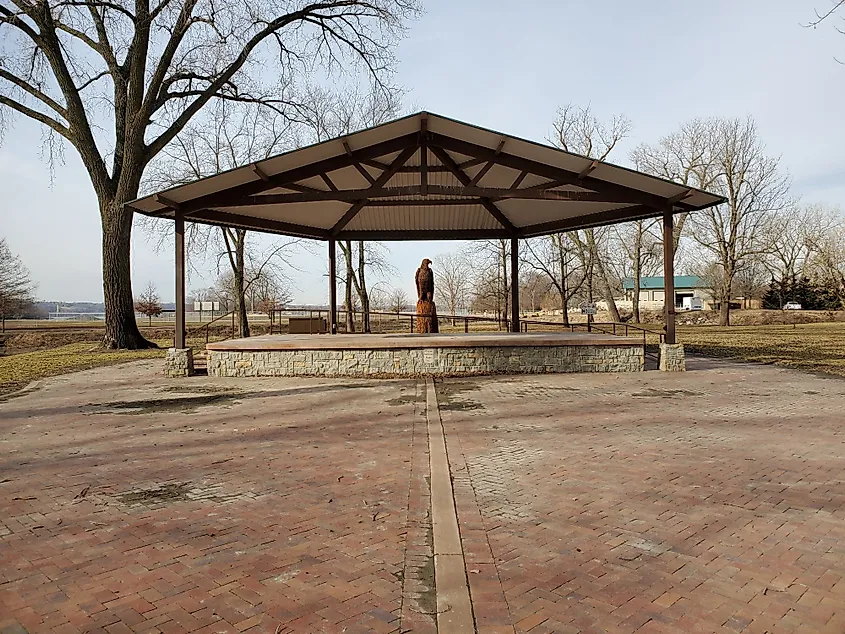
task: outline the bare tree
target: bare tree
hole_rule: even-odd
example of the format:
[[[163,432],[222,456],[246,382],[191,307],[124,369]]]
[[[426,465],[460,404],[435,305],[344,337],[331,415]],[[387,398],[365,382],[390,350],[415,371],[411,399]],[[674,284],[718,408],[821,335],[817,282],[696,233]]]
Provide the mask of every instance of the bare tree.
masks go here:
[[[140,313],[148,317],[148,325],[151,325],[152,316],[158,316],[162,314],[163,308],[155,286],[153,282],[149,282],[145,290],[135,301],[135,310]]]
[[[533,312],[541,308],[543,300],[550,292],[552,285],[545,275],[535,270],[523,271],[520,277],[520,294],[519,294],[521,309]]]
[[[582,107],[569,104],[559,109],[554,125],[554,136],[549,140],[566,151],[582,154],[587,157],[602,161],[606,160],[616,147],[631,131],[631,122],[623,115],[615,115],[609,123],[603,123],[593,113],[590,106]],[[588,275],[587,288],[591,296],[594,287],[593,276],[597,277],[600,289],[614,321],[620,321],[620,316],[614,298],[615,283],[611,278],[602,249],[603,238],[606,234],[604,230],[587,229],[580,232],[570,232],[569,239],[576,245]]]
[[[475,242],[468,247],[466,257],[476,272],[472,280],[472,305],[474,310],[480,310],[486,312],[495,312],[500,323],[509,320],[510,292],[510,278],[509,274],[510,252],[510,239],[494,239]]]
[[[841,307],[845,310],[845,217],[839,214],[839,222],[830,228],[813,246],[813,252],[807,264],[807,274],[825,286],[835,290],[839,299]]]
[[[348,60],[360,64],[378,85],[384,85],[393,65],[392,51],[405,21],[419,11],[416,0],[325,0],[309,4],[252,0],[165,0],[152,5],[146,0],[129,3],[105,0],[0,0],[0,118],[16,113],[44,125],[48,154],[53,157],[61,139],[71,144],[79,154],[97,196],[103,235],[103,281],[106,312],[104,346],[112,348],[137,348],[149,346],[135,324],[129,254],[133,212],[124,204],[137,197],[145,168],[211,100],[259,104],[287,117],[296,107],[280,82],[262,83],[260,77],[296,77],[320,67],[335,76]]]
[[[765,149],[759,138],[753,119],[711,119],[707,127],[712,131],[708,172],[714,175],[709,188],[727,197],[727,202],[707,209],[690,216],[691,236],[703,250],[709,252],[721,268],[722,282],[715,297],[720,304],[720,325],[730,325],[730,301],[736,274],[749,259],[763,255],[769,247],[766,228],[772,217],[788,207],[789,178],[781,172],[778,159],[767,156]]]
[[[567,234],[559,233],[523,242],[525,246],[522,261],[534,270],[543,274],[556,292],[562,315],[563,324],[569,326],[568,312],[570,301],[583,285],[587,276],[585,274],[586,269],[579,265],[580,259],[574,245]]]
[[[433,264],[436,271],[437,281],[435,287],[435,291],[437,295],[437,301],[445,305],[451,315],[457,314],[457,309],[465,309],[470,289],[471,267],[462,253],[446,253],[435,256]]]
[[[626,256],[621,264],[622,276],[631,278],[633,282],[632,305],[632,318],[635,323],[641,323],[640,308],[640,297],[641,281],[643,277],[655,272],[662,257],[662,246],[653,231],[658,222],[654,220],[639,220],[616,226],[614,230],[616,239],[615,244],[619,251]]]
[[[5,322],[7,318],[20,313],[34,301],[33,293],[35,288],[31,280],[29,272],[17,255],[13,254],[5,239],[0,239],[0,320],[2,320],[2,329],[5,330]]]
[[[816,251],[841,219],[835,213],[821,205],[811,205],[801,206],[796,204],[785,207],[780,213],[771,215],[765,226],[767,251],[761,263],[770,271],[770,276],[779,281],[807,274],[806,268]]]
[[[711,128],[712,120],[702,119],[695,119],[686,123],[676,132],[662,138],[654,145],[641,144],[631,152],[630,159],[638,170],[688,186],[709,190],[718,176],[717,166],[712,162],[713,133]],[[674,252],[678,253],[689,213],[674,214]]]
[[[406,292],[399,288],[393,288],[388,293],[388,305],[390,310],[398,314],[407,308],[410,303]]]

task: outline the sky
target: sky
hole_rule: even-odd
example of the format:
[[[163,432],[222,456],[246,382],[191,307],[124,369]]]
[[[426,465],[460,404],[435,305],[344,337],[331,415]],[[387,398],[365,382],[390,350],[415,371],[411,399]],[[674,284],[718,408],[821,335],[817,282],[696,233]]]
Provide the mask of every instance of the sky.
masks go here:
[[[792,177],[793,193],[807,203],[824,203],[845,208],[845,128],[842,105],[845,101],[845,67],[834,58],[845,59],[845,35],[837,34],[832,21],[813,29],[801,27],[831,0],[708,0],[707,4],[664,0],[590,2],[586,0],[423,0],[425,13],[413,23],[398,50],[398,83],[407,90],[407,105],[538,142],[548,138],[557,109],[568,103],[590,107],[601,120],[622,113],[633,122],[632,132],[611,158],[614,163],[628,164],[628,152],[639,143],[653,143],[695,116],[755,117],[762,141]],[[5,133],[0,151],[0,234],[29,268],[41,300],[102,302],[100,221],[93,190],[73,147],[65,148],[64,161],[51,171],[41,151],[42,132],[38,125],[19,117]],[[136,295],[152,281],[164,302],[174,299],[172,250],[136,227],[132,245],[132,276]],[[327,297],[325,243],[316,243],[293,256],[290,274],[294,304],[323,304]],[[393,273],[379,283],[384,287],[399,286],[413,297],[413,272],[424,257],[432,258],[460,247],[460,242],[388,244]],[[196,260],[188,289],[211,286],[216,276],[214,262]]]

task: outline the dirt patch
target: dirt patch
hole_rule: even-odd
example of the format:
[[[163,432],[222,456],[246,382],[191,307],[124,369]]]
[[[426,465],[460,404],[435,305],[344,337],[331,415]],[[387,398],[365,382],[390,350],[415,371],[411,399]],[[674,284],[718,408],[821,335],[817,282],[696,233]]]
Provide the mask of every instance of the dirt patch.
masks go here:
[[[84,409],[86,413],[97,414],[120,414],[139,415],[161,413],[195,413],[199,407],[214,405],[222,405],[233,404],[248,394],[244,392],[237,392],[233,393],[217,393],[168,398],[148,399],[129,401],[118,401],[88,405]]]
[[[441,410],[452,411],[463,411],[480,410],[484,409],[484,404],[466,397],[467,393],[478,391],[480,387],[477,383],[471,382],[450,381],[439,383],[437,391],[438,403]]]
[[[189,500],[189,483],[170,483],[155,488],[138,490],[115,496],[117,500],[126,505],[157,505]]]

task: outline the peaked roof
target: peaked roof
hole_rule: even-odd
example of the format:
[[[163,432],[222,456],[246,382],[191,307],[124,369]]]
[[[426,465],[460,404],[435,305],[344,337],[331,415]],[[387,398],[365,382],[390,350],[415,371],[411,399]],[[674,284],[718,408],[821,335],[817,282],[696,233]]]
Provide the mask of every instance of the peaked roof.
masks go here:
[[[373,240],[523,238],[662,215],[669,208],[674,213],[698,210],[723,202],[720,196],[544,145],[424,112],[286,153],[140,198],[127,204],[145,215],[173,218],[179,212],[187,221],[240,227],[273,233],[322,239]]]
[[[674,276],[674,285],[676,290],[682,288],[699,288],[703,286],[703,281],[699,276],[691,275]],[[663,276],[657,276],[653,277],[642,277],[640,280],[640,288],[651,290],[663,289],[665,285]],[[626,278],[623,281],[623,289],[634,289],[634,280],[631,278]]]

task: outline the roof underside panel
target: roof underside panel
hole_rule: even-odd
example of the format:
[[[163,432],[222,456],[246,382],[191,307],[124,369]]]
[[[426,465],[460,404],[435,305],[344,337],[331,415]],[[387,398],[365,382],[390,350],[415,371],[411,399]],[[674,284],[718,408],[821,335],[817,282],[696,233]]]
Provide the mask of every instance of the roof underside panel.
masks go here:
[[[502,229],[501,225],[480,205],[444,205],[438,206],[372,207],[365,207],[345,228],[349,231],[417,231],[425,230],[436,231],[485,229]]]
[[[559,201],[537,200],[505,200],[497,203],[498,207],[513,224],[518,227],[525,227],[561,219],[573,218],[579,216],[586,216],[625,207],[626,205],[586,202],[568,202],[564,210]]]
[[[347,210],[351,204],[337,201],[324,201],[324,202],[290,203],[283,205],[264,205],[241,207],[231,207],[219,208],[220,211],[238,215],[290,223],[304,226],[328,229],[334,226]]]

